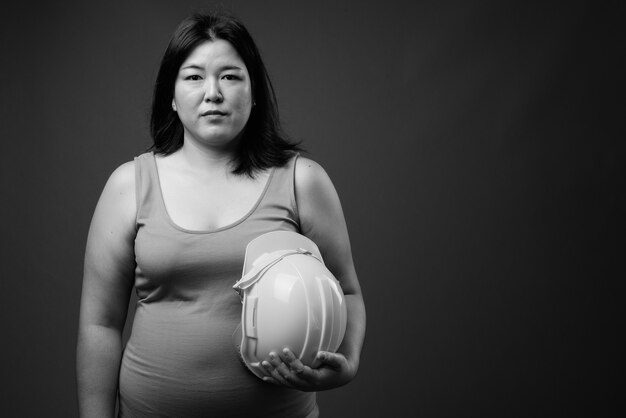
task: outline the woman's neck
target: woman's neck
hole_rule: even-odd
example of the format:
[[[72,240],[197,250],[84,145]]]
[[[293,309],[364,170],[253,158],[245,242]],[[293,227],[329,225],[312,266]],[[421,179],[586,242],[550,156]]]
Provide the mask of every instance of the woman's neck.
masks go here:
[[[235,153],[233,147],[212,147],[202,146],[192,141],[185,141],[180,149],[172,156],[180,162],[188,169],[198,173],[198,174],[211,176],[218,175],[230,175],[234,168],[233,163],[235,157]]]

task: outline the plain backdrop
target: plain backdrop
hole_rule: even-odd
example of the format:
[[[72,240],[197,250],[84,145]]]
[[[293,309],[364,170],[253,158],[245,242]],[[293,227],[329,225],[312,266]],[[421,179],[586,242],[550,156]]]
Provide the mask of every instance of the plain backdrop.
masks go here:
[[[624,405],[622,323],[625,262],[624,88],[624,3],[559,2],[277,1],[131,1],[16,2],[2,5],[0,90],[1,195],[0,308],[2,353],[0,407],[1,417],[72,417],[77,416],[74,360],[84,247],[91,215],[108,175],[119,165],[146,150],[150,144],[147,123],[153,85],[160,58],[176,25],[195,9],[223,7],[240,16],[258,43],[275,86],[285,127],[329,173],[341,197],[367,309],[368,327],[359,374],[352,384],[318,395],[322,417],[490,417],[617,416]]]

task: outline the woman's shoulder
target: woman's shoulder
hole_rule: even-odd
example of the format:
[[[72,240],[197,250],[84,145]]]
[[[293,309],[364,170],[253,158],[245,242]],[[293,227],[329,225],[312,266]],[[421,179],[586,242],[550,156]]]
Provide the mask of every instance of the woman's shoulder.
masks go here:
[[[141,165],[150,160],[155,159],[155,154],[151,151],[146,152],[136,156],[131,160],[121,164],[110,175],[108,182],[115,188],[127,189],[129,188],[133,190],[135,186],[136,168],[137,165],[141,166]]]
[[[106,185],[119,191],[126,189],[132,188],[134,191],[135,181],[135,169],[136,161],[132,160],[124,163],[118,166],[111,174]]]
[[[100,196],[93,218],[92,223],[96,229],[101,228],[111,231],[124,232],[125,235],[130,233],[134,230],[136,213],[135,170],[135,161],[128,161],[117,167],[111,174],[108,179]]]
[[[317,162],[308,158],[302,157],[297,159],[296,164],[294,178],[296,204],[299,210],[301,222],[305,223],[309,220],[317,217],[321,213],[325,213],[328,208],[336,209],[339,205],[339,197],[331,179],[324,168]]]
[[[105,185],[101,195],[101,200],[110,202],[111,207],[116,207],[122,210],[123,212],[134,213],[136,196],[135,175],[136,160],[131,160],[120,165],[111,173]]]
[[[318,163],[310,158],[299,156],[295,163],[295,180],[296,188],[300,190],[309,191],[316,188],[333,186],[330,178],[323,167]]]

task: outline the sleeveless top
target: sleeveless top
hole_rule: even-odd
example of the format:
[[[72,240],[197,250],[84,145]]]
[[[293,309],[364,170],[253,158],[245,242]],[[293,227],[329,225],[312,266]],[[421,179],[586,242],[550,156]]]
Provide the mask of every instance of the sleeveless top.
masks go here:
[[[154,153],[146,153],[135,158],[137,207],[135,250],[135,288],[138,298],[131,335],[123,353],[119,381],[119,417],[175,417],[179,418],[210,417],[318,417],[315,392],[303,392],[264,382],[247,370],[234,346],[233,334],[241,318],[241,300],[231,287],[241,275],[247,242],[262,234],[276,230],[300,231],[294,188],[294,168],[297,155],[293,156],[285,166],[272,168],[263,192],[253,208],[241,219],[227,226],[211,231],[196,231],[184,229],[173,222],[165,210]]]

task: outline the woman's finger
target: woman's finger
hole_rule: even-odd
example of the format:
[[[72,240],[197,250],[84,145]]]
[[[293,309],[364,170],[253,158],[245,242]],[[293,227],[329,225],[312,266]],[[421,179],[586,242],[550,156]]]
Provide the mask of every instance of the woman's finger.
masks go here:
[[[276,353],[272,352],[269,355],[269,363],[272,369],[271,375],[282,384],[288,386],[292,386],[290,381],[292,380],[291,375],[289,368],[281,359]]]
[[[280,384],[277,380],[272,377],[274,369],[274,367],[267,361],[261,361],[261,366],[266,374],[263,378],[264,381],[275,384]]]
[[[301,375],[304,371],[304,364],[296,357],[292,351],[287,348],[285,348],[280,356],[284,363],[288,365],[293,372],[297,375]]]
[[[263,378],[263,382],[264,381],[272,384],[279,385],[281,384],[272,377],[268,376],[264,376]]]
[[[269,374],[272,379],[279,384],[280,384],[291,387],[291,385],[283,376],[279,371],[277,367],[276,367],[271,363],[265,360],[261,363],[264,368]]]
[[[344,363],[344,358],[341,354],[326,352],[319,352],[317,357],[320,362],[332,368],[337,369],[341,368]]]

